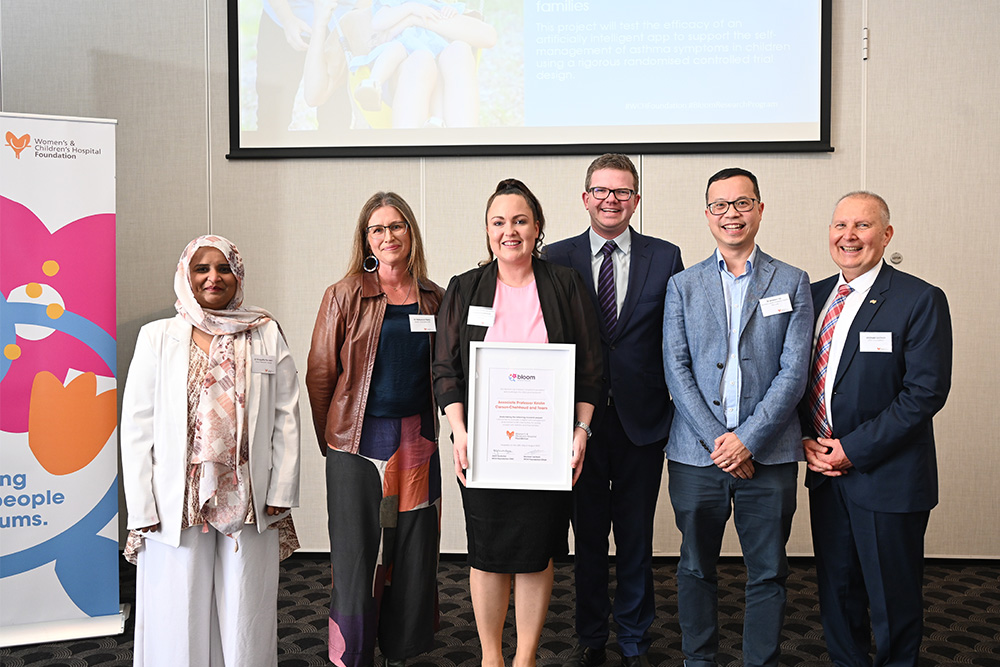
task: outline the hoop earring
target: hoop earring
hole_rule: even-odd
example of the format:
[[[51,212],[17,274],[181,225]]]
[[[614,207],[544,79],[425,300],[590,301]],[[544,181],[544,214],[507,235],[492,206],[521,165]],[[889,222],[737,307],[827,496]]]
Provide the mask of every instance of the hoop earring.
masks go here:
[[[372,254],[364,259],[362,266],[363,270],[369,273],[375,272],[379,266],[379,262],[377,257]]]

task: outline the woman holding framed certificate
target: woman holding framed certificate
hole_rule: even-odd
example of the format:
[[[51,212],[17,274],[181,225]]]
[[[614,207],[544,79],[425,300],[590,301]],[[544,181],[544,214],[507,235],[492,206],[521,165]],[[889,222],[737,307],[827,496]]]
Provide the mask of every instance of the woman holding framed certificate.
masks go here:
[[[512,582],[514,586],[517,644],[514,667],[533,667],[553,585],[553,556],[566,553],[568,520],[571,504],[570,492],[466,487],[465,471],[469,467],[467,418],[470,383],[470,343],[477,341],[517,343],[575,343],[575,366],[573,448],[571,459],[574,483],[582,470],[590,419],[600,392],[602,365],[597,316],[581,278],[575,271],[538,259],[545,221],[539,201],[526,185],[514,178],[501,181],[487,202],[486,221],[489,261],[451,280],[440,309],[434,361],[434,393],[453,430],[455,471],[461,483],[468,542],[471,593],[485,667],[503,667],[502,634]]]

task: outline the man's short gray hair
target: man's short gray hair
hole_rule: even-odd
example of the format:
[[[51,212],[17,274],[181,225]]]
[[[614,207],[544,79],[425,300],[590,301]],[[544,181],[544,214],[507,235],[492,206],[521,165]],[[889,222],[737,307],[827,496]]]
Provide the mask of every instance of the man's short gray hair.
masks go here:
[[[838,205],[845,200],[851,198],[856,198],[865,199],[874,203],[879,210],[881,221],[884,229],[890,225],[890,212],[887,204],[883,197],[873,192],[865,190],[856,190],[843,195],[837,202]]]

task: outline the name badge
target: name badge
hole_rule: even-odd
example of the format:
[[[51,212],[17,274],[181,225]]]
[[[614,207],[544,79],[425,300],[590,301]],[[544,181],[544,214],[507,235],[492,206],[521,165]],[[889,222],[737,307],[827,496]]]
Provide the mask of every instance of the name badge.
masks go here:
[[[494,309],[490,307],[474,306],[470,306],[468,317],[467,324],[471,326],[477,326],[492,327],[495,321],[495,314]]]
[[[789,295],[786,293],[784,294],[763,298],[759,302],[763,316],[768,317],[773,315],[792,311],[793,310]]]
[[[411,332],[436,332],[436,324],[434,315],[424,314],[410,314],[409,317]]]
[[[859,348],[860,352],[873,352],[892,353],[892,345],[891,332],[860,332],[860,344]]]
[[[276,370],[276,360],[274,355],[266,355],[252,354],[252,367],[251,369],[253,373],[271,374],[275,374]]]

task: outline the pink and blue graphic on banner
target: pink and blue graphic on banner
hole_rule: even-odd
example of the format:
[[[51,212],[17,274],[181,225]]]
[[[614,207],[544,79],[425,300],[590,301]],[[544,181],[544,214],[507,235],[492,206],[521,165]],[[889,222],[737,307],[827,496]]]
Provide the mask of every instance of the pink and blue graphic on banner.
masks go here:
[[[0,433],[0,585],[5,601],[0,626],[118,614],[118,584],[116,407],[115,214],[92,215],[69,221],[45,222],[27,206],[0,195]],[[25,594],[40,601],[33,606]],[[23,604],[6,604],[21,597]]]

